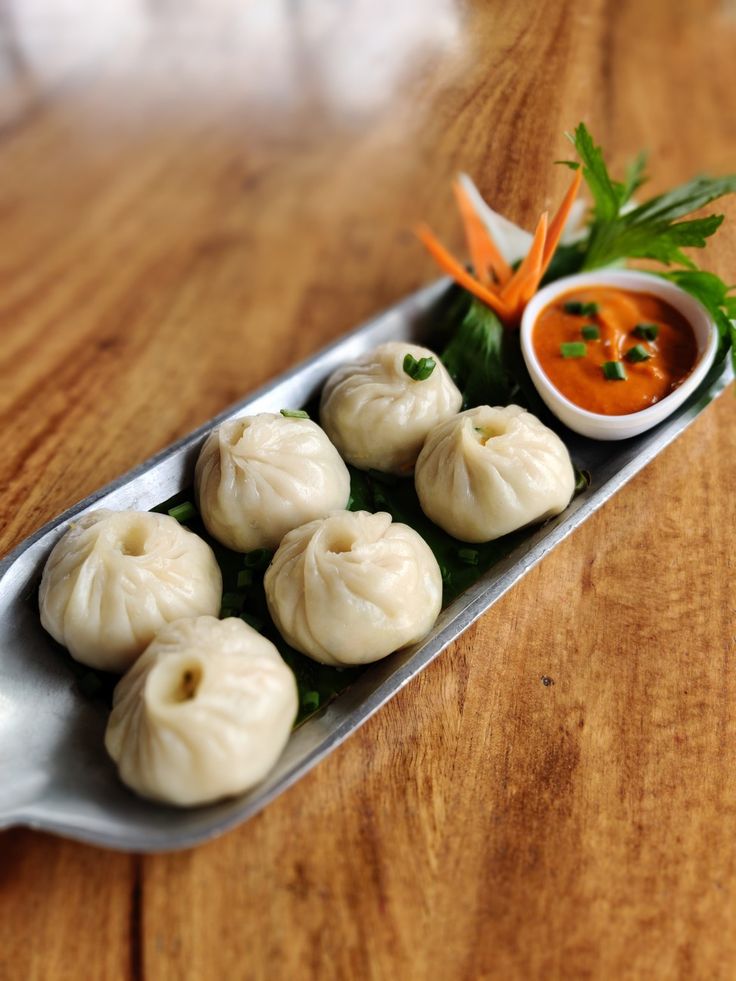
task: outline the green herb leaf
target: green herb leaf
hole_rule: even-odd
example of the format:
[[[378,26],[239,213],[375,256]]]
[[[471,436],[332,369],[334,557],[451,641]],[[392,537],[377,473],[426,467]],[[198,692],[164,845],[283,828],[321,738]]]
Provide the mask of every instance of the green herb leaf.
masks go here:
[[[736,286],[730,286],[713,273],[700,270],[677,270],[663,274],[665,278],[681,287],[699,300],[712,316],[719,332],[719,346],[717,360],[724,359],[730,346],[734,370],[736,370],[736,329],[733,322],[736,317],[736,295],[733,295]]]
[[[642,151],[637,156],[628,166],[619,207],[629,202],[636,190],[646,182],[645,170],[648,156],[646,152]]]
[[[573,134],[566,134],[574,145],[583,165],[583,175],[594,199],[594,211],[596,221],[610,221],[617,218],[625,189],[611,180],[603,156],[601,148],[595,144],[591,135],[583,123],[580,123]]]
[[[695,178],[667,192],[657,195],[628,213],[627,218],[630,222],[638,224],[644,221],[659,220],[672,221],[702,208],[718,198],[736,192],[736,173],[719,178],[711,178],[704,175]]]
[[[630,221],[633,212],[615,221],[591,230],[591,242],[583,265],[586,269],[607,265],[620,258],[650,258],[666,264],[676,263],[695,269],[694,263],[680,250],[685,247],[701,248],[705,246],[707,238],[714,234],[722,222],[723,215],[715,215],[673,224],[664,219],[653,219],[639,223]]]
[[[488,404],[493,405],[505,405],[513,401],[518,388],[508,367],[505,346],[505,331],[499,319],[488,307],[473,298],[464,317],[443,353],[441,359],[453,379],[464,394],[466,407]]]
[[[593,219],[585,247],[582,268],[587,269],[608,265],[621,258],[650,258],[666,264],[673,263],[695,269],[694,263],[682,251],[683,247],[702,248],[721,224],[723,215],[714,215],[683,221],[677,220],[736,190],[736,174],[718,178],[698,177],[672,190],[659,195],[624,213],[622,208],[644,181],[645,156],[641,153],[630,166],[624,182],[617,182],[609,175],[600,146],[596,145],[586,127],[581,123],[571,138],[583,164],[583,174],[594,201]]]
[[[431,375],[436,365],[435,359],[431,357],[423,357],[419,359],[415,359],[411,353],[406,353],[403,363],[403,371],[416,381],[422,381],[428,379]]]

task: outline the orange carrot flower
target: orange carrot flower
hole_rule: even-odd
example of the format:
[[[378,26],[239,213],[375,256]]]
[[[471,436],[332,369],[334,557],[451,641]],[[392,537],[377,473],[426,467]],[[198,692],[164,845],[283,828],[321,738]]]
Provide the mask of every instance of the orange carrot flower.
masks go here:
[[[493,309],[507,327],[517,327],[524,309],[538,288],[555,252],[571,209],[580,188],[582,173],[578,170],[556,214],[549,224],[546,211],[539,219],[529,250],[517,269],[513,271],[498,248],[462,184],[454,181],[453,188],[463,222],[474,274],[469,273],[462,264],[449,253],[426,224],[421,224],[416,230],[418,236],[440,267],[459,284]]]

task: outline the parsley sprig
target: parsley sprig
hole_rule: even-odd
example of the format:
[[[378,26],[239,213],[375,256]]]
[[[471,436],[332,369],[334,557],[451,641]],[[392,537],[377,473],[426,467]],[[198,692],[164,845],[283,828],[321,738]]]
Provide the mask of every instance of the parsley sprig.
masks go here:
[[[735,287],[728,285],[714,274],[700,269],[692,258],[683,252],[682,248],[703,248],[722,223],[724,216],[718,213],[692,219],[685,217],[727,194],[736,192],[736,174],[715,178],[701,176],[634,206],[631,197],[645,182],[646,154],[640,153],[629,167],[623,181],[614,180],[608,170],[601,149],[582,122],[571,135],[567,133],[581,161],[561,161],[572,168],[582,167],[583,175],[593,200],[587,236],[568,251],[577,251],[577,262],[571,254],[561,259],[584,270],[598,268],[621,260],[643,258],[656,260],[665,265],[682,267],[662,274],[693,295],[709,310],[719,328],[722,357],[731,346],[736,368],[736,329],[732,322],[736,317]]]
[[[647,258],[696,269],[695,263],[680,250],[685,247],[702,248],[722,223],[724,215],[714,214],[701,218],[678,220],[725,195],[736,191],[736,174],[718,178],[700,176],[672,190],[656,196],[635,207],[630,207],[632,195],[645,183],[646,154],[640,153],[629,167],[624,181],[615,181],[609,173],[600,147],[582,122],[568,137],[574,145],[581,162],[564,161],[569,167],[583,167],[583,175],[593,199],[592,217],[587,238],[583,244],[583,269],[596,268],[626,258]]]

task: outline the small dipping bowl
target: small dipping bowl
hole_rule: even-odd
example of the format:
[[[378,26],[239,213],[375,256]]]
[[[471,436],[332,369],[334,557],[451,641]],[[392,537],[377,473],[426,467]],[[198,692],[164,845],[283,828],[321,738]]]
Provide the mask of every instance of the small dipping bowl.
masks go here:
[[[539,394],[549,409],[570,429],[582,435],[599,440],[618,440],[636,436],[661,422],[686,401],[704,379],[713,363],[718,345],[718,331],[710,315],[698,300],[675,284],[655,275],[631,270],[600,270],[561,278],[538,292],[526,307],[522,318],[520,335],[522,354],[531,378]],[[606,415],[587,410],[573,403],[556,389],[543,370],[532,344],[533,329],[540,313],[553,301],[572,290],[598,286],[611,287],[653,295],[667,302],[685,317],[693,329],[697,346],[697,359],[690,373],[680,385],[659,401],[641,410],[623,415]]]

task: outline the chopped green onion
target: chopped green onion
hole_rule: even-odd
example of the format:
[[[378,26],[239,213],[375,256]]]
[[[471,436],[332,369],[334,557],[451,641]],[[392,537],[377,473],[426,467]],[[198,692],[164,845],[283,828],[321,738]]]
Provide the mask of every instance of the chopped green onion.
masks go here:
[[[253,573],[251,569],[245,569],[240,571],[237,578],[237,584],[238,588],[243,588],[249,586],[253,583]]]
[[[321,699],[320,692],[311,690],[303,693],[301,699],[301,703],[302,709],[306,712],[314,712],[319,707]]]
[[[602,369],[604,375],[607,380],[626,380],[627,376],[623,364],[617,361],[604,362]]]
[[[430,377],[436,365],[435,359],[431,357],[423,357],[419,359],[415,359],[411,353],[407,353],[404,358],[403,365],[403,369],[414,381],[423,381]]]
[[[197,514],[196,508],[191,502],[187,501],[168,510],[168,514],[181,523],[187,522],[193,519]]]
[[[633,332],[637,337],[650,341],[655,340],[659,332],[659,327],[657,324],[641,323],[636,325]]]
[[[645,361],[652,357],[651,353],[641,344],[637,344],[626,352],[625,356],[628,361],[632,363],[637,363]]]
[[[465,563],[471,565],[478,565],[479,557],[479,552],[475,549],[460,549],[458,552],[458,558]]]
[[[258,617],[246,612],[241,612],[239,615],[241,620],[242,620],[258,632],[262,631],[265,625],[265,621]]]
[[[571,301],[566,301],[563,306],[564,312],[574,315],[589,316],[593,316],[597,314],[599,308],[597,303],[593,302]]]
[[[575,494],[580,493],[585,490],[590,486],[592,478],[590,472],[586,470],[581,470],[576,467],[574,468],[575,478]]]
[[[586,353],[586,346],[584,342],[569,342],[567,343],[562,343],[560,346],[562,356],[567,359],[584,357]]]
[[[581,329],[581,333],[584,339],[587,341],[600,339],[600,331],[598,326],[593,324],[583,325]]]
[[[244,567],[250,569],[265,569],[271,561],[272,553],[266,549],[258,549],[247,553],[244,557]]]
[[[309,415],[306,411],[302,410],[281,409],[280,412],[282,416],[289,418],[310,419]]]

